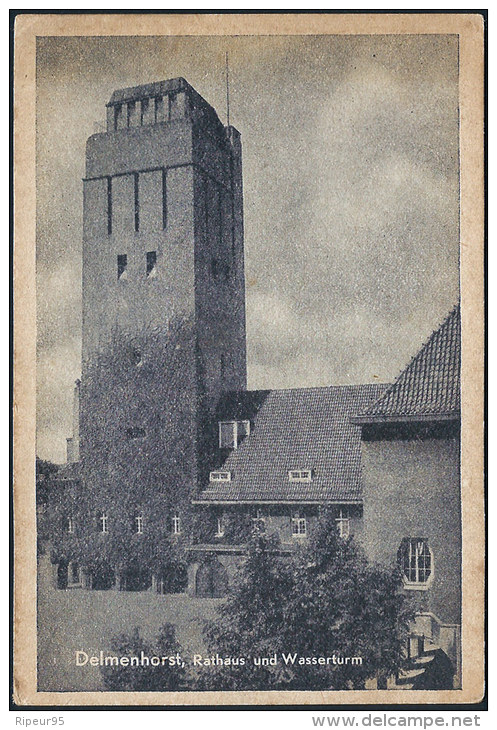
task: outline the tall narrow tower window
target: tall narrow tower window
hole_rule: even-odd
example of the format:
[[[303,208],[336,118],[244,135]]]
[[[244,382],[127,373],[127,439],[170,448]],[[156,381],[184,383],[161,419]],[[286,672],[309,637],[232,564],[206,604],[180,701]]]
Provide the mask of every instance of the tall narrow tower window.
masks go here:
[[[123,105],[119,104],[114,107],[114,129],[116,130],[121,129],[123,125],[122,126],[123,113],[122,106]]]
[[[112,233],[112,177],[108,177],[107,180],[107,231],[109,235]]]
[[[139,126],[139,117],[136,102],[128,102],[127,109],[127,126],[132,127]]]
[[[136,232],[138,232],[140,223],[139,218],[139,174],[135,172],[134,177],[134,227]]]
[[[164,97],[155,97],[155,122],[158,123],[166,121],[165,114]]]
[[[167,226],[167,220],[168,216],[167,205],[167,170],[163,170],[162,173],[162,225],[164,230]]]
[[[147,119],[149,111],[149,99],[142,99],[141,104],[141,114],[140,121],[141,125],[143,125],[147,123]]]
[[[127,279],[127,254],[117,255],[117,276],[118,280]]]
[[[147,252],[146,257],[147,277],[152,278],[156,276],[156,271],[157,255],[156,251],[150,251],[152,252]]]

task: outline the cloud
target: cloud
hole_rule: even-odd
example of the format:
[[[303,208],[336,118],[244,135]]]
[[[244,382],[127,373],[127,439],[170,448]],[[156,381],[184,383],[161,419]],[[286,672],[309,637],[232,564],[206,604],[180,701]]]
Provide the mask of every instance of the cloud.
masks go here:
[[[392,380],[451,308],[458,296],[458,102],[457,37],[433,36],[336,36],[253,38],[39,38],[37,114],[38,142],[37,234],[39,366],[38,379],[39,447],[47,458],[63,458],[65,438],[71,432],[72,383],[80,371],[82,193],[85,139],[93,132],[93,121],[104,119],[105,103],[114,89],[182,75],[225,117],[224,52],[230,50],[232,121],[243,134],[248,373],[250,388],[292,387]]]

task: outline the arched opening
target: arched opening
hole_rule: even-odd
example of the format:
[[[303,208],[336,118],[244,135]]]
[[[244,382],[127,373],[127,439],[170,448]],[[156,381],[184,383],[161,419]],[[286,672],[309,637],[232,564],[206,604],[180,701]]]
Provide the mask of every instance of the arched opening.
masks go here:
[[[123,582],[122,585],[123,590],[136,592],[149,590],[151,583],[151,576],[149,571],[135,564],[131,564],[122,575]]]
[[[167,568],[159,577],[159,593],[169,594],[182,593],[186,591],[188,580],[186,566],[181,563],[172,563]]]
[[[62,560],[58,563],[57,570],[57,589],[66,589],[68,585],[68,564],[67,560]]]
[[[92,577],[92,581],[91,585],[94,590],[109,590],[114,585],[115,579],[115,575],[112,567],[105,562],[93,567],[91,571]]]
[[[198,568],[196,579],[196,595],[199,597],[209,598],[222,597],[226,594],[229,582],[227,570],[216,558],[212,561],[205,563]]]
[[[71,562],[69,565],[68,577],[69,583],[74,584],[80,584],[80,570],[78,562]]]

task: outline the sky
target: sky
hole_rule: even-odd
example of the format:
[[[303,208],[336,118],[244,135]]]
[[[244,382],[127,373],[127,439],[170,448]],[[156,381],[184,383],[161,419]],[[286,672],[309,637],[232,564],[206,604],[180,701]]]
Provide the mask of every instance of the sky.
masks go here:
[[[130,37],[38,38],[37,53],[37,455],[61,464],[65,459],[65,439],[72,434],[71,416],[73,381],[80,376],[81,341],[82,184],[87,137],[104,129],[105,105],[115,89],[183,76],[215,109],[226,124],[225,51],[230,57],[230,121],[242,134],[243,156],[248,388],[266,389],[393,381],[459,299],[458,47],[456,36],[398,36]]]

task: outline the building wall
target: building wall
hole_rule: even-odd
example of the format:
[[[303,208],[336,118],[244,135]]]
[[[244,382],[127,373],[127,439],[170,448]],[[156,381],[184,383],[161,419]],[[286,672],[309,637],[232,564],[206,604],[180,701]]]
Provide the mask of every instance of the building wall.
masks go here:
[[[461,584],[461,549],[459,438],[413,437],[408,439],[367,437],[362,443],[362,456],[364,491],[364,511],[362,541],[371,559],[386,564],[395,564],[398,549],[404,537],[422,537],[427,539],[433,553],[434,576],[431,584],[426,591],[411,591],[419,609],[432,612],[444,622],[460,624]]]
[[[83,360],[81,394],[81,448],[83,484],[101,500],[106,492],[109,500],[118,493],[133,502],[142,502],[150,491],[175,491],[174,501],[186,508],[197,487],[202,433],[222,391],[246,387],[245,342],[245,306],[243,260],[243,216],[241,190],[241,149],[239,135],[233,128],[225,130],[211,108],[182,80],[185,91],[170,97],[168,121],[141,126],[135,113],[142,101],[126,105],[117,122],[110,106],[108,132],[92,136],[88,141],[84,190],[83,278]],[[155,269],[147,274],[147,253],[156,253]],[[119,277],[118,256],[126,256],[126,271]],[[129,429],[140,429],[139,438],[129,437]]]
[[[262,505],[241,505],[234,507],[201,505],[197,507],[206,531],[197,536],[197,542],[208,542],[215,545],[244,543],[248,538],[258,513],[264,521],[266,535],[278,537],[281,544],[286,546],[304,544],[313,534],[316,529],[321,508],[317,505],[291,505],[279,504],[266,506]],[[362,508],[360,504],[337,506],[333,508],[337,518],[341,510],[349,516],[349,535],[359,535],[362,528]],[[306,536],[294,536],[292,518],[298,516],[306,519]],[[216,537],[218,518],[220,518],[225,530],[225,535]]]

